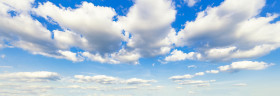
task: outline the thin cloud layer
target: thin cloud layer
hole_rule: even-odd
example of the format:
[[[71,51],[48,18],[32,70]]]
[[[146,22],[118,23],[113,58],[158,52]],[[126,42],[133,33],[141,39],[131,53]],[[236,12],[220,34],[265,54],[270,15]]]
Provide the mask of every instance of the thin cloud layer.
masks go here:
[[[60,77],[58,73],[52,72],[43,71],[40,71],[36,72],[22,72],[8,73],[4,73],[0,74],[0,78],[1,80],[16,81],[31,82],[42,82],[55,81],[60,80]]]
[[[77,82],[81,82],[88,83],[92,82],[102,84],[127,84],[131,85],[138,84],[146,84],[158,82],[155,80],[147,80],[135,78],[127,79],[127,80],[115,77],[108,76],[104,75],[88,76],[80,75],[76,75],[74,76],[77,80],[78,78]]]

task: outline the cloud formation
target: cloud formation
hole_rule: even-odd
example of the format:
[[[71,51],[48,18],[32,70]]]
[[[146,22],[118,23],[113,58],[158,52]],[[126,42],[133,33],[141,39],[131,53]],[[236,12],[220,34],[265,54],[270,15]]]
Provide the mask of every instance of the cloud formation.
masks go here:
[[[172,0],[135,0],[133,4],[125,15],[119,16],[113,8],[105,6],[98,6],[89,2],[83,2],[74,8],[61,6],[58,6],[48,1],[34,6],[34,0],[26,0],[18,2],[14,0],[2,0],[0,3],[0,48],[14,47],[23,49],[33,54],[38,54],[51,57],[70,60],[74,62],[78,62],[88,60],[112,64],[121,64],[125,63],[132,64],[139,64],[139,59],[160,56],[165,56],[164,61],[200,60],[207,61],[225,61],[235,59],[244,59],[258,57],[265,55],[272,51],[280,47],[279,31],[280,25],[278,21],[272,22],[280,15],[269,13],[265,16],[261,16],[260,13],[265,5],[265,0],[226,0],[216,7],[209,7],[202,11],[197,13],[195,20],[186,22],[184,28],[176,32],[171,25],[175,22],[177,11]],[[42,18],[53,25],[58,28],[50,30],[39,21],[35,18]],[[201,0],[183,0],[191,7]],[[194,51],[186,53],[184,47],[194,49]],[[80,51],[73,51],[72,48],[78,49]],[[176,49],[181,46],[184,49]]]
[[[201,58],[196,60],[217,61],[224,61],[234,59],[240,59],[258,57],[262,56],[269,53],[271,51],[276,49],[280,47],[279,41],[280,39],[276,36],[279,36],[280,24],[279,22],[272,23],[270,22],[274,20],[279,17],[278,14],[273,14],[267,13],[267,16],[263,17],[260,16],[261,9],[265,6],[265,0],[246,0],[248,1],[240,0],[226,0],[220,5],[216,7],[209,7],[205,10],[198,13],[198,15],[194,21],[187,21],[185,24],[185,28],[179,31],[177,37],[175,44],[180,47],[187,46],[194,48],[198,52],[183,53],[185,58],[176,60],[185,60],[189,59],[191,60],[194,58],[186,58],[187,54],[196,53],[201,55]],[[171,56],[167,56],[166,59],[172,57],[177,56],[171,52]],[[175,59],[171,61],[176,61]]]

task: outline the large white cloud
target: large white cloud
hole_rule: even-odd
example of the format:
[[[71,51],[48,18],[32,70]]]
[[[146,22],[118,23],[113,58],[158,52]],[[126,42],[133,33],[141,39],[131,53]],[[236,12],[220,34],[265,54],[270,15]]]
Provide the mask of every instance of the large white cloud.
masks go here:
[[[26,0],[22,1],[10,0],[2,0],[0,3],[1,8],[0,13],[0,41],[1,45],[0,47],[16,47],[21,48],[30,52],[33,54],[38,54],[51,57],[60,58],[64,58],[69,60],[78,61],[80,60],[75,59],[71,59],[60,51],[58,50],[63,50],[65,51],[69,49],[69,47],[63,47],[61,46],[66,45],[70,42],[74,41],[80,43],[78,44],[82,44],[81,42],[86,41],[81,37],[79,38],[72,32],[67,31],[63,32],[55,30],[53,31],[55,39],[50,38],[52,37],[51,31],[50,31],[46,28],[38,21],[37,20],[32,18],[30,14],[30,10],[32,9],[32,4],[35,0]],[[74,38],[69,38],[71,37],[76,37]]]
[[[125,16],[121,16],[119,17],[119,21],[126,32],[128,32],[131,34],[131,38],[127,40],[127,50],[131,51],[131,50],[135,51],[140,54],[141,54],[142,57],[147,57],[160,55],[168,53],[172,47],[171,44],[172,35],[176,35],[174,30],[171,26],[171,23],[175,20],[176,12],[175,8],[173,5],[171,0],[135,0],[135,4],[130,8],[128,14]]]
[[[121,26],[113,20],[113,17],[117,15],[113,8],[107,7],[95,6],[94,4],[86,2],[84,2],[75,9],[60,7],[59,7],[55,5],[50,2],[45,2],[47,3],[41,4],[37,7],[39,8],[34,8],[33,11],[38,15],[43,17],[48,20],[56,22],[63,28],[69,29],[77,34],[85,38],[84,43],[86,44],[80,44],[76,42],[70,42],[71,39],[66,39],[69,44],[69,45],[81,47],[79,48],[92,52],[101,53],[99,54],[109,53],[117,51],[120,47],[122,39],[123,38]],[[60,38],[62,37],[57,37]]]
[[[262,56],[266,54],[275,49],[279,48],[280,44],[280,39],[278,38],[280,29],[280,22],[270,23],[279,16],[276,14],[269,14],[265,17],[260,17],[260,13],[265,4],[265,0],[226,0],[220,5],[216,7],[209,7],[205,10],[199,13],[194,21],[186,21],[185,28],[178,32],[177,38],[179,39],[174,43],[178,46],[187,46],[196,49],[196,51],[202,55],[200,60],[218,61],[222,61],[234,59],[250,58]],[[187,52],[182,54],[188,54]],[[189,59],[188,57],[184,59]]]
[[[4,80],[15,81],[31,82],[42,82],[55,81],[60,80],[60,77],[58,73],[52,72],[43,71],[40,71],[36,72],[22,72],[8,73],[4,73],[0,74],[0,79]]]

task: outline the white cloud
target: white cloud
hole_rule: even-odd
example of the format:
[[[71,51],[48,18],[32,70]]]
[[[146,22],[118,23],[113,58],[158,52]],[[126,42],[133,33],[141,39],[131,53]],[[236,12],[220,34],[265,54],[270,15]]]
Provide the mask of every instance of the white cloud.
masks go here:
[[[77,82],[92,82],[102,84],[127,84],[131,85],[136,84],[146,84],[158,82],[155,80],[147,80],[135,78],[127,79],[127,80],[115,77],[108,76],[104,75],[88,76],[80,75],[76,75],[74,76],[77,80],[78,78]]]
[[[185,28],[179,31],[177,36],[177,40],[174,39],[176,46],[187,46],[192,47],[196,49],[197,53],[201,54],[201,60],[212,61],[223,61],[227,60],[236,59],[250,58],[262,56],[267,54],[271,51],[276,49],[280,47],[280,39],[276,36],[279,36],[280,26],[280,22],[270,23],[274,20],[279,16],[276,14],[269,14],[264,17],[260,17],[259,13],[265,4],[265,0],[226,0],[220,5],[216,7],[209,7],[205,10],[198,13],[198,15],[194,21],[186,22]]]
[[[197,2],[200,2],[200,0],[184,0],[184,3],[185,1],[188,5],[190,7],[194,6]]]
[[[60,80],[60,77],[58,73],[52,72],[43,71],[40,71],[36,72],[24,72],[8,73],[4,73],[0,74],[0,79],[4,80],[15,81],[31,82],[42,82],[55,81]]]
[[[155,80],[146,80],[134,78],[133,78],[126,80],[126,83],[129,84],[140,84],[151,83],[158,82]]]
[[[245,83],[236,83],[238,84],[233,84],[233,86],[247,86],[247,84]]]
[[[215,74],[219,73],[219,70],[207,70],[206,73],[210,73]]]
[[[180,76],[182,75],[174,76],[173,76],[168,79],[175,80],[180,80],[193,78],[195,76],[188,74],[184,75]]]
[[[64,51],[60,50],[57,52],[61,54],[65,57],[64,58],[75,62],[79,61],[83,61],[85,59],[79,55],[76,54],[78,53],[74,53],[70,51]]]
[[[2,54],[1,57],[3,59],[7,56],[4,54]]]
[[[201,55],[200,54],[195,52],[185,53],[179,50],[175,49],[176,50],[173,50],[169,56],[165,57],[165,61],[179,61],[189,59],[189,60],[193,60],[200,59]]]
[[[195,76],[202,76],[206,73],[202,72],[197,72],[199,73],[195,73]]]
[[[190,68],[197,68],[197,66],[195,65],[190,65],[186,67]]]
[[[218,67],[220,70],[221,71],[231,71],[246,70],[262,70],[270,66],[275,65],[273,64],[269,64],[265,62],[249,61],[239,61],[237,62],[233,62],[232,64]]]
[[[168,78],[174,81],[182,80],[186,79],[190,79],[196,76],[202,76],[206,73],[202,72],[198,72],[193,75],[187,74],[185,75],[181,75],[173,76],[170,77]]]
[[[91,76],[77,75],[73,76],[78,79],[78,82],[93,82],[103,84],[116,84],[120,82],[120,79],[115,77],[107,76],[103,75]]]
[[[174,82],[178,83],[176,84],[183,85],[191,85],[197,87],[206,87],[210,86],[210,83],[212,83],[216,81],[217,80],[209,80],[205,81],[201,80],[178,80]]]
[[[178,84],[183,85],[194,85],[199,84],[197,85],[202,84],[206,84],[217,81],[215,80],[204,81],[202,80],[182,80],[181,82],[180,80]]]

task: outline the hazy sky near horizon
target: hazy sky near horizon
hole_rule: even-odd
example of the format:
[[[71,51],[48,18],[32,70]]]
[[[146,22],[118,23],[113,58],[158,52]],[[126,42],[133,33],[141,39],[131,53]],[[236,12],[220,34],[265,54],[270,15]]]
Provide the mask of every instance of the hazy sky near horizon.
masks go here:
[[[7,96],[279,96],[280,65],[280,0],[275,0],[0,0],[0,96]]]

